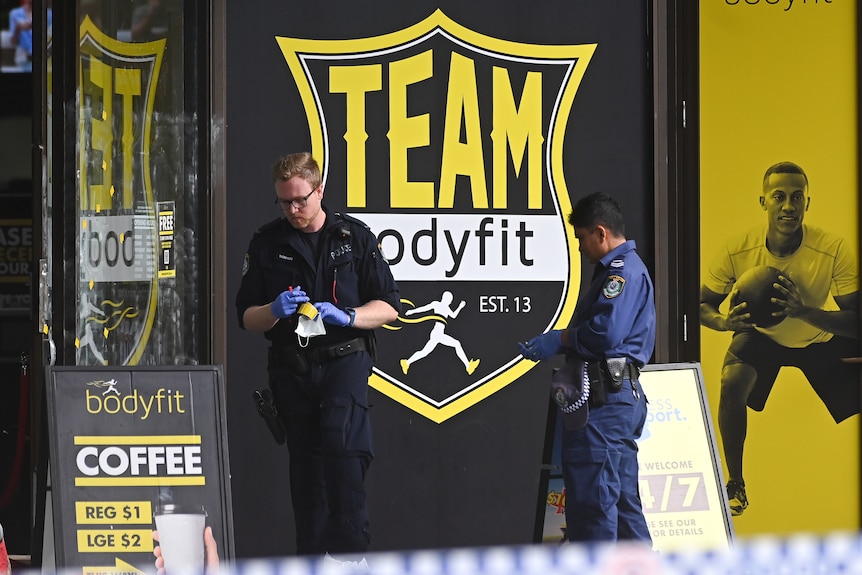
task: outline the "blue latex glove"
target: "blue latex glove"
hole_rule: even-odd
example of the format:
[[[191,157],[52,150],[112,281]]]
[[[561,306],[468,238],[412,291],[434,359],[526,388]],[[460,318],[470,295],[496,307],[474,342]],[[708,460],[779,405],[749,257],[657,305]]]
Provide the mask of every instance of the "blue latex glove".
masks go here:
[[[323,322],[326,323],[342,327],[347,326],[350,320],[349,314],[345,311],[337,307],[333,304],[329,302],[319,302],[314,304],[314,306],[318,311],[321,316]]]
[[[285,318],[295,313],[299,305],[304,302],[308,302],[309,298],[305,292],[298,286],[291,290],[282,292],[271,304],[272,311],[275,316],[279,318]]]
[[[533,361],[541,361],[546,360],[561,352],[563,347],[562,340],[562,330],[553,330],[535,337],[525,343],[518,342],[518,345],[521,353],[524,357]]]

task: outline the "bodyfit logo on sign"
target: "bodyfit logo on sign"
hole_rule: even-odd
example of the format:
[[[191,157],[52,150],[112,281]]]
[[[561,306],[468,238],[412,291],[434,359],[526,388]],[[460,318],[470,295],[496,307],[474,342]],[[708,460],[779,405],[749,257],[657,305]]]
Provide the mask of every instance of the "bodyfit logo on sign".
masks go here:
[[[276,38],[300,92],[307,117],[314,156],[322,163],[327,206],[362,218],[375,232],[401,290],[403,310],[398,320],[378,331],[378,357],[370,383],[375,389],[435,422],[442,422],[510,384],[536,364],[522,359],[516,344],[545,330],[565,327],[575,307],[580,273],[576,239],[566,222],[571,206],[563,175],[563,141],[573,101],[596,45],[547,46],[516,43],[479,34],[461,26],[438,10],[416,25],[381,37],[342,40]]]

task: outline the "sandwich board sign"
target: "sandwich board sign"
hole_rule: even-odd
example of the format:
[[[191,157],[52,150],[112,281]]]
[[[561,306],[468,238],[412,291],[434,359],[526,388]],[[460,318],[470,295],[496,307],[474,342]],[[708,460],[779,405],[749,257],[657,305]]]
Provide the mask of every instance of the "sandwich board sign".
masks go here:
[[[233,558],[233,539],[223,378],[220,366],[112,367],[48,367],[46,376],[55,559],[57,568],[80,569],[82,574],[91,575],[154,571],[153,548],[160,544],[167,564],[171,561],[168,551],[177,548],[194,552],[188,561],[202,562],[204,554],[204,530],[209,527],[223,559]],[[158,543],[153,538],[154,528],[158,531]]]

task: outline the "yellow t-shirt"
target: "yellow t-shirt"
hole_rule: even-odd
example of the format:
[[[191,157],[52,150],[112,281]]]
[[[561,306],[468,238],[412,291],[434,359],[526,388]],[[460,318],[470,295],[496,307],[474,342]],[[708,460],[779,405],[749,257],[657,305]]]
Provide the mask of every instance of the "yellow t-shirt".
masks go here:
[[[784,257],[778,257],[769,252],[766,246],[766,227],[755,228],[740,236],[730,240],[712,261],[705,275],[704,286],[716,293],[729,295],[738,277],[753,266],[764,265],[775,267],[795,283],[806,305],[823,309],[838,309],[832,296],[840,296],[854,293],[859,290],[857,261],[847,241],[836,235],[821,229],[802,224],[803,238],[800,246],[795,253]],[[833,335],[796,318],[788,317],[773,327],[756,329],[785,347],[798,348],[830,340]]]

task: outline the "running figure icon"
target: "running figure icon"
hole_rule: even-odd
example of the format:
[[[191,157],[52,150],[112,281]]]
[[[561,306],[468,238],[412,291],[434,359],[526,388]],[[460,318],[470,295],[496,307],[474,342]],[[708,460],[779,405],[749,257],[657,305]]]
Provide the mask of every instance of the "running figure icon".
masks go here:
[[[426,357],[440,344],[453,348],[463,364],[468,375],[472,374],[480,363],[480,359],[469,360],[459,340],[445,333],[446,318],[456,319],[467,303],[462,300],[456,309],[452,309],[453,295],[449,290],[442,292],[440,300],[433,301],[425,305],[407,310],[403,315],[410,316],[431,310],[435,315],[427,316],[419,321],[432,320],[436,322],[430,333],[428,341],[423,348],[415,352],[409,358],[400,360],[400,365],[405,376],[411,364]]]
[[[116,388],[118,383],[116,379],[111,379],[104,383],[107,387],[102,394],[103,396],[109,394],[107,393],[112,393],[119,396],[120,392]]]

